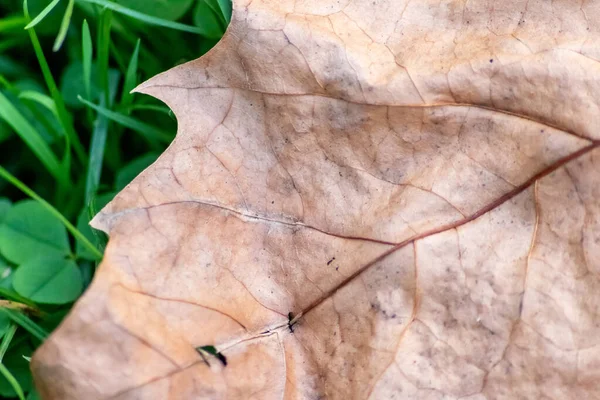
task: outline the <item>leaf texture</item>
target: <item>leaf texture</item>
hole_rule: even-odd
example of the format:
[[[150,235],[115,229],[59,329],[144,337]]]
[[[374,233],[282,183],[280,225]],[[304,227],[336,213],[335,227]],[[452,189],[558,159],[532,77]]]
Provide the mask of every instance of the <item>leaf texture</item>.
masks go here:
[[[556,1],[235,0],[231,26],[220,43],[204,57],[157,76],[136,89],[165,101],[178,116],[179,132],[169,149],[96,216],[93,224],[110,234],[106,255],[92,285],[63,323],[31,360],[36,384],[43,398],[54,399],[595,399],[600,398],[600,149],[600,1]],[[195,348],[212,345],[227,364]]]

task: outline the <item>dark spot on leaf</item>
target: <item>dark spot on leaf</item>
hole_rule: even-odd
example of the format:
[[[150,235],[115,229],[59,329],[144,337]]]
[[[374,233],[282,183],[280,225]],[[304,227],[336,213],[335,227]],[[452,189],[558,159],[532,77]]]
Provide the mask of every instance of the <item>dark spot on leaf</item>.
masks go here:
[[[523,296],[522,296],[520,301],[519,303],[519,307],[518,312],[519,310],[519,316],[523,315],[522,314],[523,308]]]
[[[292,312],[289,312],[288,315],[288,327],[290,331],[290,333],[294,333],[294,327],[297,321],[292,321],[294,320],[294,316]]]
[[[217,349],[212,345],[205,345],[207,346],[202,346],[196,347],[196,350],[206,365],[210,366],[210,365],[204,353],[206,353],[218,359],[223,365],[223,366],[227,366],[227,360],[225,356],[221,353],[217,351]]]
[[[221,353],[218,353],[214,356],[216,356],[223,365],[223,366],[227,366],[227,360],[225,356]]]

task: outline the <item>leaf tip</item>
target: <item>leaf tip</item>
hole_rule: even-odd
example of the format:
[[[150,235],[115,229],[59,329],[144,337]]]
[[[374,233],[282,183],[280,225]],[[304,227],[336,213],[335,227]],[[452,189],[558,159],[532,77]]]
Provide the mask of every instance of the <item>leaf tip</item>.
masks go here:
[[[108,234],[111,225],[108,217],[101,211],[93,217],[89,223],[90,226],[97,230],[99,230],[107,234]]]

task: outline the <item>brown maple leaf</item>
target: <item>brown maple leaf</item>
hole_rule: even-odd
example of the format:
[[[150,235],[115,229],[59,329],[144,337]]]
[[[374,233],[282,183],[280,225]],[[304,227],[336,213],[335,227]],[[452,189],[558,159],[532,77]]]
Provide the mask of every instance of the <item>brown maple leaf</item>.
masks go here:
[[[600,1],[542,0],[485,1],[325,0],[238,0],[227,35],[208,55],[155,77],[137,89],[166,101],[179,118],[178,138],[154,165],[141,174],[98,215],[93,224],[111,234],[106,255],[93,283],[67,319],[34,356],[32,367],[39,392],[47,399],[532,399],[600,399],[600,129]]]

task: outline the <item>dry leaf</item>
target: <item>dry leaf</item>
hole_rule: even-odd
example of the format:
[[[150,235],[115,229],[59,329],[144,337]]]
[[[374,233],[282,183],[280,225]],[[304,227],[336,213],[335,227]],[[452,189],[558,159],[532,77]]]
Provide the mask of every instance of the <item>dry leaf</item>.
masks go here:
[[[204,57],[157,76],[137,89],[164,100],[178,115],[179,133],[171,147],[96,217],[94,224],[111,234],[105,259],[92,285],[65,322],[39,350],[32,363],[36,384],[46,399],[524,399],[600,399],[600,129],[600,1],[544,0],[477,1],[331,0],[237,0],[232,24],[222,42]],[[208,352],[197,353],[195,347],[211,345],[226,358],[227,365]]]

